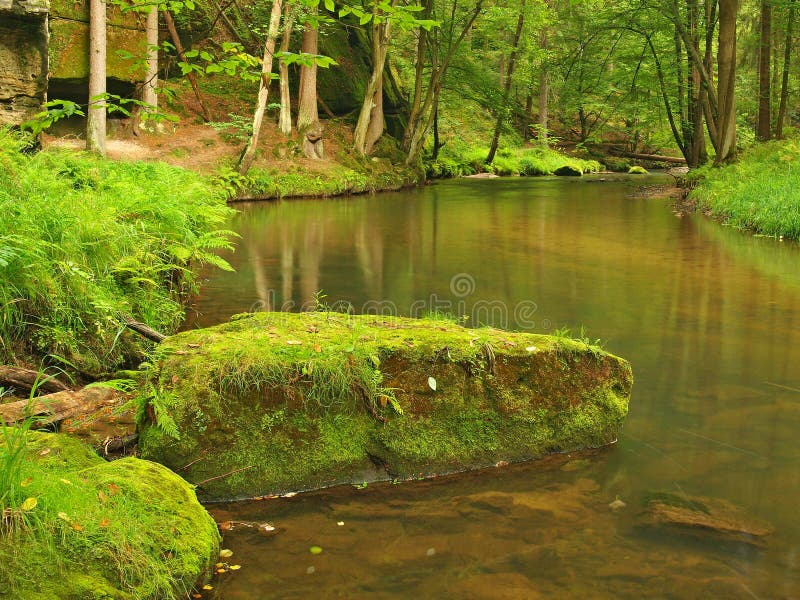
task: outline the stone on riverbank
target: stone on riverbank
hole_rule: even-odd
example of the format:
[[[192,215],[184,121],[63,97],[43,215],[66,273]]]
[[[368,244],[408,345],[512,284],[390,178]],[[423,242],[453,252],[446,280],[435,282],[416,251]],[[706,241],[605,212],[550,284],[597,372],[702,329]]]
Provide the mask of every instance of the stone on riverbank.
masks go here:
[[[219,536],[215,523],[199,503],[191,486],[161,465],[132,457],[107,463],[79,441],[65,435],[28,432],[21,474],[15,491],[21,500],[7,508],[0,523],[0,595],[31,600],[59,598],[83,598],[125,600],[184,598],[218,556]],[[0,442],[0,460],[6,456],[7,442]]]
[[[140,446],[143,456],[174,468],[190,465],[182,474],[207,498],[249,497],[375,479],[428,476],[535,458],[554,452],[602,446],[614,442],[627,412],[632,379],[629,363],[592,346],[568,339],[487,329],[467,329],[448,321],[355,316],[332,313],[261,313],[245,316],[219,326],[179,334],[160,344],[161,357],[146,390],[149,419],[141,429]]]

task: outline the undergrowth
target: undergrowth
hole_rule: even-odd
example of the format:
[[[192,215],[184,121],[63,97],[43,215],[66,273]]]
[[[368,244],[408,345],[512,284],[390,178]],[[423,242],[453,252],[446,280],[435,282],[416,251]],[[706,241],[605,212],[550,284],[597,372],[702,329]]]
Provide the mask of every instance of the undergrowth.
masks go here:
[[[719,168],[705,168],[692,175],[701,182],[691,194],[690,198],[697,201],[700,208],[725,224],[769,236],[800,240],[800,139],[795,138],[787,140],[756,145],[745,152],[737,163]]]
[[[93,375],[112,370],[136,354],[140,340],[124,332],[122,316],[130,316],[166,333],[174,332],[183,319],[181,299],[195,288],[194,266],[209,263],[228,270],[229,266],[214,250],[231,247],[232,233],[223,228],[232,212],[225,204],[225,194],[195,173],[160,163],[114,162],[83,153],[50,151],[29,155],[21,151],[28,141],[21,135],[0,129],[0,289],[0,360],[6,362],[50,355]]]

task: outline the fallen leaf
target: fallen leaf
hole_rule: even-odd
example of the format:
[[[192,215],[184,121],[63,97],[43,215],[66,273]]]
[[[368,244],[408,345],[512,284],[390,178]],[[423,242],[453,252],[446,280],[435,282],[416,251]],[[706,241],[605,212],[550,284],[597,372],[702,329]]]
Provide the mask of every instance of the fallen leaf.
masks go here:
[[[287,343],[289,345],[301,345],[302,343],[302,341],[294,340],[287,340],[286,344]]]
[[[232,529],[233,525],[234,524],[230,521],[225,521],[227,522],[222,522],[218,524],[220,530],[223,531],[228,531]]]
[[[218,568],[216,572],[218,574],[223,574],[227,571],[223,568]]]
[[[80,532],[84,529],[80,524],[76,523],[72,523],[72,528],[76,531]]]
[[[241,565],[232,565],[228,568],[233,571],[241,569]]]
[[[379,396],[379,401],[382,408],[386,407],[388,403],[388,397],[384,395]]]
[[[626,507],[628,505],[617,496],[615,500],[608,504],[608,507],[615,511]]]
[[[39,454],[40,456],[44,456],[48,455],[51,451],[51,449],[49,448],[44,448]]]
[[[310,547],[310,553],[314,555],[318,555],[322,553],[323,549],[319,546],[314,546]]]
[[[194,343],[191,343],[187,344],[187,347],[192,348],[199,348],[202,346],[199,344]]]
[[[429,377],[428,380],[428,386],[429,386],[431,390],[436,391],[437,389],[437,382],[435,378],[433,377]]]
[[[259,526],[259,530],[263,532],[270,532],[275,531],[276,528],[272,525],[268,523],[266,523]]]
[[[27,477],[26,479],[20,482],[20,487],[27,487],[31,484],[33,480],[32,477]]]
[[[297,492],[290,492],[285,494],[284,494],[280,497],[287,498],[291,498],[297,495]]]
[[[102,528],[106,528],[110,526],[110,520],[107,518],[103,518],[98,524],[98,526]]]
[[[339,526],[344,526],[344,521],[338,521],[337,524]]]
[[[229,549],[222,549],[218,555],[222,558],[228,558],[232,556],[234,552]]]
[[[322,349],[320,345],[321,344],[315,344],[313,347],[314,351],[318,353],[321,353]]]
[[[527,352],[535,352],[539,349],[535,346],[528,346],[526,349]]]
[[[193,595],[192,593],[192,598],[196,600],[202,598],[202,594],[198,593],[194,593]]]
[[[67,522],[70,522],[71,520],[69,516],[65,513],[63,512],[59,512],[57,515],[59,519],[61,519]]]
[[[215,568],[217,568],[218,569],[223,567],[225,563],[219,562],[215,564]]]
[[[174,384],[178,383],[179,379],[178,375],[173,375],[171,379],[172,383]]]
[[[98,499],[101,503],[105,503],[107,499],[106,493],[101,490],[97,493]]]
[[[213,588],[214,587],[208,584],[207,584],[205,585],[204,585],[202,589],[208,591],[212,590]]]
[[[110,483],[108,486],[109,493],[112,495],[118,495],[120,492],[120,487],[113,483]]]
[[[27,497],[20,506],[20,510],[27,512],[35,509],[38,503],[38,499],[35,497]]]

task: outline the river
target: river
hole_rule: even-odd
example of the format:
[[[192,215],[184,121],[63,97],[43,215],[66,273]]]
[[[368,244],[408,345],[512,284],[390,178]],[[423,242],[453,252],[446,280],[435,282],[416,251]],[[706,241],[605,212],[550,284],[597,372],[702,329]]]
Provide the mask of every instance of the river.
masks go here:
[[[224,543],[242,569],[214,578],[215,594],[225,600],[272,598],[452,598],[475,599],[574,598],[800,598],[800,435],[800,247],[723,228],[698,216],[676,216],[667,200],[636,196],[637,184],[664,182],[663,176],[640,178],[592,176],[579,179],[549,178],[447,181],[416,190],[352,198],[243,204],[233,226],[242,237],[237,252],[228,257],[236,273],[213,272],[197,300],[192,325],[210,325],[249,310],[351,305],[355,310],[417,315],[433,310],[469,317],[468,324],[489,324],[545,334],[567,326],[631,361],[636,381],[624,432],[615,446],[586,456],[569,456],[428,481],[340,488],[273,500],[212,506],[216,519],[269,522],[277,529],[266,537],[244,528],[226,534]],[[775,528],[764,548],[642,525],[642,498],[654,491],[727,500]],[[626,505],[613,510],[608,506],[618,498]]]

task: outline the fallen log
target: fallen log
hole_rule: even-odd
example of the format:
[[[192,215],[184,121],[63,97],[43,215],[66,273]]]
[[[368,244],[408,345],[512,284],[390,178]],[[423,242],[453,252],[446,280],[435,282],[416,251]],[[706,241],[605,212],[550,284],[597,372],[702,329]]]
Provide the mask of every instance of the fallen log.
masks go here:
[[[147,325],[136,320],[128,316],[124,316],[123,320],[126,327],[148,339],[157,343],[161,343],[167,336],[151,328]]]
[[[69,390],[66,385],[51,376],[33,370],[11,366],[0,366],[0,384],[18,389],[29,391],[35,389],[48,394]]]
[[[628,158],[651,161],[685,165],[687,161],[682,157],[667,156],[651,154],[639,153],[623,151],[615,149],[610,149],[609,151],[612,155],[624,158]]]
[[[99,386],[88,386],[80,390],[74,391],[67,390],[39,397],[32,400],[24,400],[0,405],[0,418],[6,425],[11,425],[32,417],[35,421],[33,427],[39,428],[55,424],[68,418],[89,414],[107,406],[115,405],[124,398],[125,394],[113,389]]]

